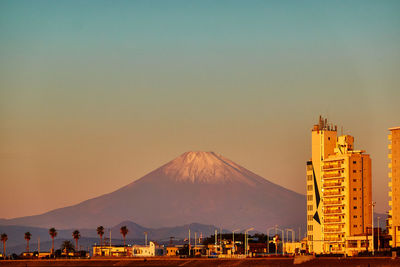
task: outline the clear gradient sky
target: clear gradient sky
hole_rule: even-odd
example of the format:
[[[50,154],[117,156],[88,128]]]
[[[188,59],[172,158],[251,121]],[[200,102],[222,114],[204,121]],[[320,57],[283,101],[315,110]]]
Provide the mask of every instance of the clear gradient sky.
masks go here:
[[[2,0],[0,7],[0,218],[31,215],[72,204],[112,191],[133,181],[186,151],[197,150],[217,152],[271,181],[301,193],[305,193],[305,164],[311,153],[310,143],[312,126],[321,114],[355,137],[355,148],[367,150],[373,161],[373,197],[377,202],[377,212],[388,211],[387,127],[400,126],[400,1],[163,1],[12,1]]]

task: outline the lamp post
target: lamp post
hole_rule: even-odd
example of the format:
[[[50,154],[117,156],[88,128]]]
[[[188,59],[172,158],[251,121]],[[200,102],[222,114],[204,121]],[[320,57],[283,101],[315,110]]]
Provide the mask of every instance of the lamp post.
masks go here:
[[[370,205],[371,205],[372,213],[372,255],[374,255],[374,249],[375,251],[374,246],[374,207],[376,203],[377,202],[372,201]]]
[[[380,235],[379,237],[380,233],[380,217],[379,216],[377,217],[378,223],[378,230],[377,228],[378,232],[378,249],[377,249],[379,253],[380,249]]]
[[[293,242],[295,235],[295,233],[293,229],[289,228],[287,228],[286,230],[285,228],[286,232],[287,240],[286,240],[288,244],[289,240],[289,233],[291,233],[291,242]]]
[[[254,230],[253,226],[252,228],[250,228],[246,230],[245,231],[245,255],[247,258],[248,252],[248,232],[252,230]]]
[[[235,244],[234,233],[238,231],[240,231],[240,229],[236,229],[232,231],[232,246],[233,244],[232,249],[233,255],[235,252]]]

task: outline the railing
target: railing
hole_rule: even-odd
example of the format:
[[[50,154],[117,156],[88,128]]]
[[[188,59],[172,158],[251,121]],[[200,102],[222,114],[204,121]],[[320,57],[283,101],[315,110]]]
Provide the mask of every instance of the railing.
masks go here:
[[[340,163],[339,165],[335,164],[337,165],[324,165],[323,167],[324,171],[326,169],[331,169],[342,168]]]
[[[332,205],[339,204],[339,205],[343,203],[340,201],[326,201],[325,200],[324,205]]]
[[[340,177],[341,175],[341,173],[339,172],[335,173],[325,174],[322,176],[325,178],[336,177]]]
[[[334,210],[325,210],[324,213],[325,214],[342,213],[343,213],[342,209],[336,209]]]
[[[338,228],[332,229],[334,228],[330,229],[326,229],[325,227],[324,232],[342,232],[344,231],[340,228]]]
[[[338,186],[342,186],[342,183],[341,182],[337,182],[335,183],[327,183],[323,184],[323,187],[327,187]]]
[[[341,219],[325,219],[324,222],[326,223],[330,223],[341,222]]]
[[[325,238],[324,241],[341,241],[344,239],[340,238]]]
[[[323,195],[325,196],[340,195],[342,194],[341,191],[336,191],[334,192],[324,192]]]

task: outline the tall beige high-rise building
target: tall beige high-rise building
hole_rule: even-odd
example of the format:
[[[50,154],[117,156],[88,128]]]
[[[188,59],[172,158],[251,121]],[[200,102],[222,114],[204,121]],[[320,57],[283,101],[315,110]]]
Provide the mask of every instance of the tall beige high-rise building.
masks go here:
[[[307,239],[310,252],[319,253],[340,253],[353,254],[366,249],[371,238],[367,234],[367,228],[371,228],[372,222],[371,160],[369,155],[360,150],[354,150],[354,138],[349,135],[337,136],[337,127],[329,124],[326,119],[320,117],[319,123],[312,128],[312,158],[307,163]]]
[[[390,187],[389,196],[391,199],[389,201],[390,211],[389,209],[388,223],[388,227],[389,233],[392,237],[391,246],[394,247],[400,247],[400,127],[389,128],[390,134],[388,135],[389,143],[389,154],[388,156],[390,161],[388,166],[390,170],[389,173],[389,189]]]

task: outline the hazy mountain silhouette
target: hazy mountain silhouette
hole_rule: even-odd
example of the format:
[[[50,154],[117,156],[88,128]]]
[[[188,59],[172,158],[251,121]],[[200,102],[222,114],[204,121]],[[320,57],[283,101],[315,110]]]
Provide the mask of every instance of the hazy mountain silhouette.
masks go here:
[[[275,225],[284,226],[305,226],[306,204],[305,196],[279,186],[259,176],[216,153],[210,152],[186,152],[177,158],[137,180],[113,192],[80,203],[76,205],[58,209],[39,215],[5,220],[1,220],[0,224],[17,225],[25,225],[41,227],[55,227],[60,229],[81,228],[94,228],[99,225],[112,226],[126,220],[150,227],[164,227],[180,225],[195,222],[212,225],[221,226],[228,229],[254,227],[259,231]],[[304,179],[301,174],[299,179]]]

